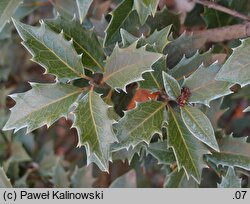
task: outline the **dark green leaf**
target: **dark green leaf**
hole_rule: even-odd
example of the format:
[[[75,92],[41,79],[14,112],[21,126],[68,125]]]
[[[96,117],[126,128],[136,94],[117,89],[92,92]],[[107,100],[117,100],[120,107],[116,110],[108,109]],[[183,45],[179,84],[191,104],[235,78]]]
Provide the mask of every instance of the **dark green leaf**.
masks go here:
[[[85,95],[81,100],[79,100],[77,109],[75,110],[75,114],[76,118],[75,119],[74,126],[77,130],[79,139],[78,146],[85,145],[87,153],[87,163],[93,162],[97,164],[101,170],[108,171],[108,167],[110,158],[110,145],[117,140],[112,128],[114,121],[108,118],[108,111],[109,105],[105,104],[101,97],[96,92],[91,91]]]
[[[186,126],[193,135],[202,142],[206,144],[212,148],[217,151],[219,151],[219,149],[215,136],[213,128],[209,120],[205,114],[197,108],[195,107],[189,106],[185,106],[181,108],[181,115],[184,122]]]
[[[228,82],[224,82],[218,81],[215,78],[220,69],[220,67],[216,62],[208,67],[201,66],[191,75],[186,79],[184,81],[183,86],[189,88],[191,93],[189,100],[190,103],[201,103],[206,105],[209,106],[209,102],[216,99],[227,95],[231,93],[230,86],[231,88],[232,84]]]
[[[119,33],[121,28],[124,28],[125,24],[127,24],[132,13],[133,7],[133,0],[124,0],[112,13],[112,19],[108,27],[105,32],[106,32],[105,38],[104,41],[104,45],[107,46],[113,43],[115,43],[120,40],[120,35]]]
[[[161,129],[163,121],[163,112],[166,104],[160,102],[152,101],[142,103],[138,104],[136,108],[126,112],[124,117],[119,121],[116,127],[117,131],[117,136],[120,142],[120,146],[128,148],[130,146],[134,147],[138,144],[144,141],[148,144],[155,133],[161,134]]]
[[[16,10],[22,2],[22,0],[1,0],[0,5],[0,32],[1,32],[6,24],[6,23],[10,22],[12,16],[15,12]]]
[[[98,39],[93,30],[87,30],[82,27],[75,19],[69,20],[65,19],[59,15],[55,18],[57,19],[49,20],[45,20],[45,23],[53,30],[58,33],[60,33],[63,29],[63,33],[66,39],[69,40],[73,39],[73,44],[78,54],[82,54],[82,62],[83,66],[93,72],[104,71],[104,61],[106,57],[105,56],[104,51],[98,40]]]
[[[148,152],[154,157],[158,160],[159,164],[172,164],[176,162],[175,156],[172,150],[168,148],[167,140],[166,142],[165,140],[163,141],[151,143],[147,149]]]
[[[242,87],[245,86],[250,83],[250,59],[248,56],[250,48],[250,38],[246,38],[248,39],[242,40],[241,46],[240,46],[235,49],[234,49],[233,53],[222,67],[221,69],[216,76],[216,80],[223,81],[240,84]]]
[[[163,71],[162,73],[163,81],[165,89],[166,92],[169,97],[174,100],[178,100],[177,99],[181,94],[181,89],[179,84],[177,80],[170,75]]]
[[[32,89],[24,93],[20,93],[10,96],[16,101],[16,105],[11,109],[11,114],[9,119],[4,128],[6,130],[15,129],[15,131],[27,126],[27,133],[32,131],[46,124],[48,127],[60,118],[63,117],[67,117],[68,111],[69,109],[76,100],[78,96],[82,91],[82,90],[78,88],[71,85],[58,84],[31,84]]]
[[[94,0],[76,0],[78,10],[80,23],[82,23],[84,20],[91,5],[93,1]]]
[[[226,136],[218,140],[219,147],[220,149],[220,153],[214,151],[212,155],[206,155],[207,159],[218,166],[219,165],[226,166],[230,166],[239,167],[248,170],[250,170],[250,144],[246,142],[246,138],[235,138],[231,136]]]
[[[103,81],[105,82],[113,88],[117,89],[118,88],[122,89],[126,92],[126,85],[130,84],[130,83],[143,80],[142,75],[145,72],[153,71],[151,67],[157,60],[161,58],[161,54],[145,51],[145,47],[142,47],[136,50],[136,42],[128,47],[122,49],[118,47],[118,45],[114,48],[113,52],[107,60],[106,65],[106,72],[104,75]]]
[[[68,80],[71,79],[81,78],[84,73],[84,68],[81,61],[81,56],[77,54],[73,46],[73,41],[68,41],[64,39],[63,33],[57,34],[50,30],[48,26],[46,26],[42,20],[40,27],[35,27],[28,25],[22,23],[15,20],[13,20],[14,24],[20,35],[24,41],[24,45],[30,52],[33,56],[32,60],[45,67],[48,73],[55,75],[59,78]]]
[[[188,178],[191,176],[199,183],[201,178],[201,173],[202,169],[206,166],[203,160],[203,155],[209,152],[207,148],[189,132],[181,118],[180,113],[176,110],[174,110],[170,107],[168,107],[169,111],[169,117],[167,130],[168,136],[168,142],[169,146],[173,149],[177,161],[178,169],[184,168],[185,171]]]

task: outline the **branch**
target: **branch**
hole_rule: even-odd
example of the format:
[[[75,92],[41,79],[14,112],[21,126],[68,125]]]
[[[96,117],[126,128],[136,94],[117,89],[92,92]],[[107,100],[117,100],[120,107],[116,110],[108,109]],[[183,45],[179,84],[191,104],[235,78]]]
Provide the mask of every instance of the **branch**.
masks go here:
[[[243,38],[250,37],[250,22],[246,22],[242,24],[231,25],[233,26],[228,26],[212,29],[205,30],[201,31],[196,31],[192,32],[197,39],[199,39],[204,43],[215,43],[233,40]]]
[[[240,13],[234,10],[232,10],[223,6],[220,5],[214,2],[213,2],[206,0],[192,0],[197,3],[208,7],[208,8],[212,8],[219,11],[223,12],[235,17],[239,18],[243,20],[250,21],[250,17]]]

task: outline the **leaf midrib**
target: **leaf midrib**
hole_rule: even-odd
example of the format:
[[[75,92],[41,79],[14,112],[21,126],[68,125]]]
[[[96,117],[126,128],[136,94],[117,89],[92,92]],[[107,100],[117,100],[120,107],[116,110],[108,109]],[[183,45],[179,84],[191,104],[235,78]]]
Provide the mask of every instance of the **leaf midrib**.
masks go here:
[[[29,113],[26,117],[30,117],[30,115],[31,115],[39,111],[40,111],[45,108],[53,104],[65,99],[70,97],[83,91],[80,89],[78,90],[73,92],[62,97],[52,101],[51,102],[39,107],[39,108]],[[22,120],[21,118],[20,120]]]
[[[46,48],[58,58],[59,60],[60,61],[73,72],[78,75],[78,76],[82,78],[83,73],[81,73],[75,70],[66,63],[68,62],[66,62],[59,57],[54,51],[47,46],[44,42],[40,42],[39,39],[35,38],[37,37],[31,34],[33,33],[31,33],[26,29],[19,23],[18,26],[19,26],[25,31],[34,39],[40,44],[42,45]],[[24,41],[26,42],[25,38]]]
[[[74,41],[76,45],[77,43],[77,46],[85,52],[95,63],[104,73],[105,69],[105,68],[97,62],[95,58],[93,58],[91,54],[80,44],[73,38],[73,43]],[[58,30],[59,32],[59,29],[57,29],[58,28],[49,22],[45,22],[48,24]],[[69,38],[71,38],[71,37],[68,33],[64,31],[63,33]],[[90,71],[92,71],[91,69]]]
[[[148,116],[150,117],[148,117],[141,122],[135,127],[133,129],[126,134],[131,135],[132,135],[132,132],[136,130],[137,128],[141,128],[139,127],[143,125],[143,123],[144,123],[148,120],[152,118],[153,116],[154,118],[154,115],[164,107],[165,107],[166,104],[164,103],[152,113]]]
[[[189,151],[188,150],[189,149],[186,143],[181,130],[178,124],[178,122],[175,116],[171,107],[169,105],[168,108],[172,115],[175,123],[176,123],[176,125],[180,134],[184,144],[187,150],[189,156],[191,159],[191,161],[197,175],[199,175],[199,173],[196,168],[193,159],[192,161],[192,156],[191,156]]]

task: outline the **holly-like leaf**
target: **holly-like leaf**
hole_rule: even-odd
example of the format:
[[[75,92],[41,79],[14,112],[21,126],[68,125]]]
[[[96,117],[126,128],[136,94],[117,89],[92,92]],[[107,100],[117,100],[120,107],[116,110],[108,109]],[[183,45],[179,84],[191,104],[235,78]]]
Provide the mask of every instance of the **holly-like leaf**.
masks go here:
[[[188,87],[191,93],[189,100],[190,103],[201,103],[206,105],[209,106],[209,102],[218,98],[231,94],[233,92],[229,89],[232,85],[231,83],[227,82],[218,81],[215,79],[216,75],[220,69],[220,66],[216,63],[215,63],[206,68],[202,64],[194,73],[184,80],[183,86]]]
[[[151,9],[150,7],[145,5],[141,0],[134,0],[134,7],[137,12],[138,13],[141,25],[144,25],[148,17],[151,13]]]
[[[235,49],[234,49],[233,53],[225,63],[222,67],[220,71],[218,73],[216,77],[216,80],[223,81],[240,84],[242,87],[245,86],[250,83],[250,60],[248,56],[250,48],[250,38],[246,38],[248,39],[243,40],[241,46],[240,46]]]
[[[135,188],[137,187],[136,174],[135,170],[130,170],[130,171],[123,175],[119,177],[114,181],[112,183],[110,186],[110,188]]]
[[[86,94],[83,98],[79,100],[78,105],[75,111],[75,121],[73,126],[77,129],[78,135],[79,140],[78,145],[79,146],[85,145],[87,153],[87,163],[93,162],[97,164],[101,170],[108,171],[108,166],[110,158],[110,145],[117,140],[112,128],[114,121],[108,117],[108,109],[109,107],[96,92],[91,91]]]
[[[91,165],[87,166],[81,168],[78,168],[78,166],[76,166],[74,171],[71,177],[71,183],[73,188],[91,188],[93,183],[95,182],[95,180],[92,175],[92,170],[93,166]]]
[[[173,68],[168,72],[179,82],[180,82],[185,78],[186,78],[196,71],[202,63],[210,58],[211,58],[212,55],[210,51],[209,51],[205,53],[201,54],[197,51],[192,57],[188,58],[184,55],[180,62]]]
[[[157,91],[162,90],[164,86],[163,84],[162,73],[163,71],[167,71],[166,62],[166,56],[161,57],[156,63],[153,64],[152,69],[155,70],[151,72],[147,72],[144,74],[143,75],[144,80],[142,81],[140,81],[140,87],[144,89],[147,89],[153,91]]]
[[[220,153],[214,151],[212,155],[206,155],[207,160],[208,160],[217,165],[239,167],[248,170],[250,170],[250,144],[246,142],[246,138],[235,138],[231,136],[225,136],[222,138],[218,140],[219,147],[220,149]]]
[[[80,23],[82,23],[85,18],[90,7],[93,1],[94,0],[76,0],[76,2],[78,10]]]
[[[84,68],[81,61],[81,56],[77,54],[73,46],[72,41],[65,40],[62,32],[59,34],[55,33],[48,28],[42,20],[40,27],[35,27],[28,25],[24,24],[13,19],[14,24],[19,34],[24,41],[23,43],[33,56],[32,60],[45,67],[47,72],[56,76],[62,79],[70,80],[83,77],[84,72]]]
[[[141,25],[144,25],[148,17],[148,16],[152,14],[154,16],[156,12],[159,1],[160,0],[151,0],[146,2],[146,3],[140,0],[135,0],[134,3],[134,7],[137,12],[138,13]]]
[[[163,164],[167,165],[168,164],[172,164],[176,162],[175,156],[172,150],[168,148],[168,145],[166,140],[163,141],[151,143],[147,149],[147,150],[151,155],[157,159],[159,164]]]
[[[117,130],[117,136],[119,140],[119,145],[124,148],[128,148],[130,146],[134,147],[143,141],[149,144],[152,137],[155,133],[161,134],[161,130],[163,121],[163,111],[166,104],[160,102],[152,101],[142,103],[138,104],[136,108],[126,112],[125,115],[118,123],[115,127]]]
[[[63,30],[64,37],[68,40],[73,40],[73,43],[74,47],[78,54],[82,54],[82,62],[83,66],[93,72],[97,72],[104,71],[104,61],[106,57],[104,53],[104,51],[98,40],[97,36],[95,34],[92,29],[90,30],[85,30],[74,17],[71,21],[62,17],[59,14],[55,19],[51,20],[45,20],[45,23],[54,31],[58,33],[59,33]]]
[[[170,42],[166,47],[164,51],[165,54],[167,54],[167,66],[168,68],[172,68],[178,64],[184,56],[187,58],[194,56],[198,49],[202,47],[202,45],[206,42],[206,38],[202,38],[196,35],[189,35],[184,32],[180,37]]]
[[[190,106],[185,106],[181,108],[181,115],[184,122],[186,126],[193,135],[202,142],[206,144],[212,148],[216,151],[219,151],[219,149],[217,141],[215,137],[214,130],[211,123],[210,122],[206,115],[201,111],[198,108]]]
[[[203,160],[203,155],[209,152],[207,148],[198,140],[194,137],[187,128],[183,121],[182,121],[180,113],[178,113],[178,110],[173,110],[169,105],[168,109],[169,109],[168,115],[169,117],[167,129],[168,141],[169,146],[173,149],[175,156],[177,161],[178,169],[184,168],[187,177],[192,176],[199,184],[201,177],[201,173],[202,169],[206,166]]]
[[[107,46],[113,43],[115,43],[120,40],[120,35],[119,33],[121,28],[126,27],[125,25],[128,23],[129,19],[129,18],[132,14],[133,6],[133,0],[124,0],[112,13],[112,19],[108,27],[105,32],[106,33],[104,41],[104,46]]]
[[[155,30],[150,36],[146,38],[146,42],[151,45],[154,45],[157,52],[162,53],[164,49],[169,42],[168,38],[172,27],[171,25],[170,25],[166,27],[158,31],[159,30]]]
[[[106,71],[104,75],[103,81],[105,82],[113,88],[117,89],[118,88],[122,89],[126,92],[126,85],[130,84],[130,83],[143,80],[142,74],[146,72],[153,71],[151,66],[159,59],[161,58],[161,54],[145,51],[145,47],[142,47],[136,50],[136,42],[128,47],[122,49],[118,47],[118,45],[114,48],[113,52],[107,60],[106,65]]]
[[[159,30],[156,30],[150,35],[146,38],[143,36],[142,36],[139,38],[131,34],[122,28],[121,31],[120,31],[122,39],[123,47],[127,47],[137,41],[138,41],[137,46],[138,47],[144,46],[148,44],[152,46],[156,52],[163,53],[163,51],[166,46],[169,42],[168,38],[171,30],[172,25],[170,25],[166,27],[158,31]]]
[[[112,159],[115,160],[120,160],[124,162],[127,160],[129,164],[130,164],[135,155],[140,155],[141,151],[146,148],[146,144],[143,142],[134,147],[134,149],[131,145],[129,148],[125,148],[121,149],[119,145],[120,144],[114,144],[112,147]]]
[[[22,2],[22,0],[1,0],[0,5],[0,32],[2,31],[6,24],[6,23],[10,22],[12,16],[15,12],[19,6]]]
[[[236,175],[233,167],[229,167],[228,169],[225,177],[222,176],[222,180],[220,184],[218,184],[218,188],[241,188],[241,183],[242,179],[238,178]]]
[[[179,84],[177,80],[170,75],[165,72],[162,72],[163,81],[165,89],[166,92],[169,97],[174,100],[178,100],[177,99],[181,94],[181,89]]]
[[[12,188],[12,186],[10,182],[10,178],[9,180],[5,173],[2,167],[0,167],[0,188]]]
[[[8,130],[14,129],[16,131],[22,128],[27,127],[27,133],[28,133],[46,124],[48,127],[61,117],[66,117],[69,109],[76,100],[78,96],[82,90],[78,88],[71,85],[58,84],[31,84],[32,89],[24,93],[19,93],[10,96],[16,101],[16,105],[11,109],[11,113],[10,117],[8,121],[5,125],[3,129]]]

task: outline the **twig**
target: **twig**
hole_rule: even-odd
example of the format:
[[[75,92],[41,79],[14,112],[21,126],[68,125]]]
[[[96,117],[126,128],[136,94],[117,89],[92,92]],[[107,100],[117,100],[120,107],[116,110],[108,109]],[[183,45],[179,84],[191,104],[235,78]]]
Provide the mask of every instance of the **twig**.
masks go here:
[[[208,8],[212,8],[219,11],[223,12],[238,18],[248,21],[250,21],[250,17],[240,13],[234,10],[232,10],[223,6],[220,5],[214,2],[213,2],[206,0],[192,0],[197,3],[208,7]]]
[[[228,26],[212,29],[205,30],[201,31],[197,31],[193,32],[194,37],[195,35],[195,39],[196,39],[203,43],[215,43],[233,40],[243,38],[250,37],[250,22],[246,22],[242,24],[231,25],[233,26]]]

